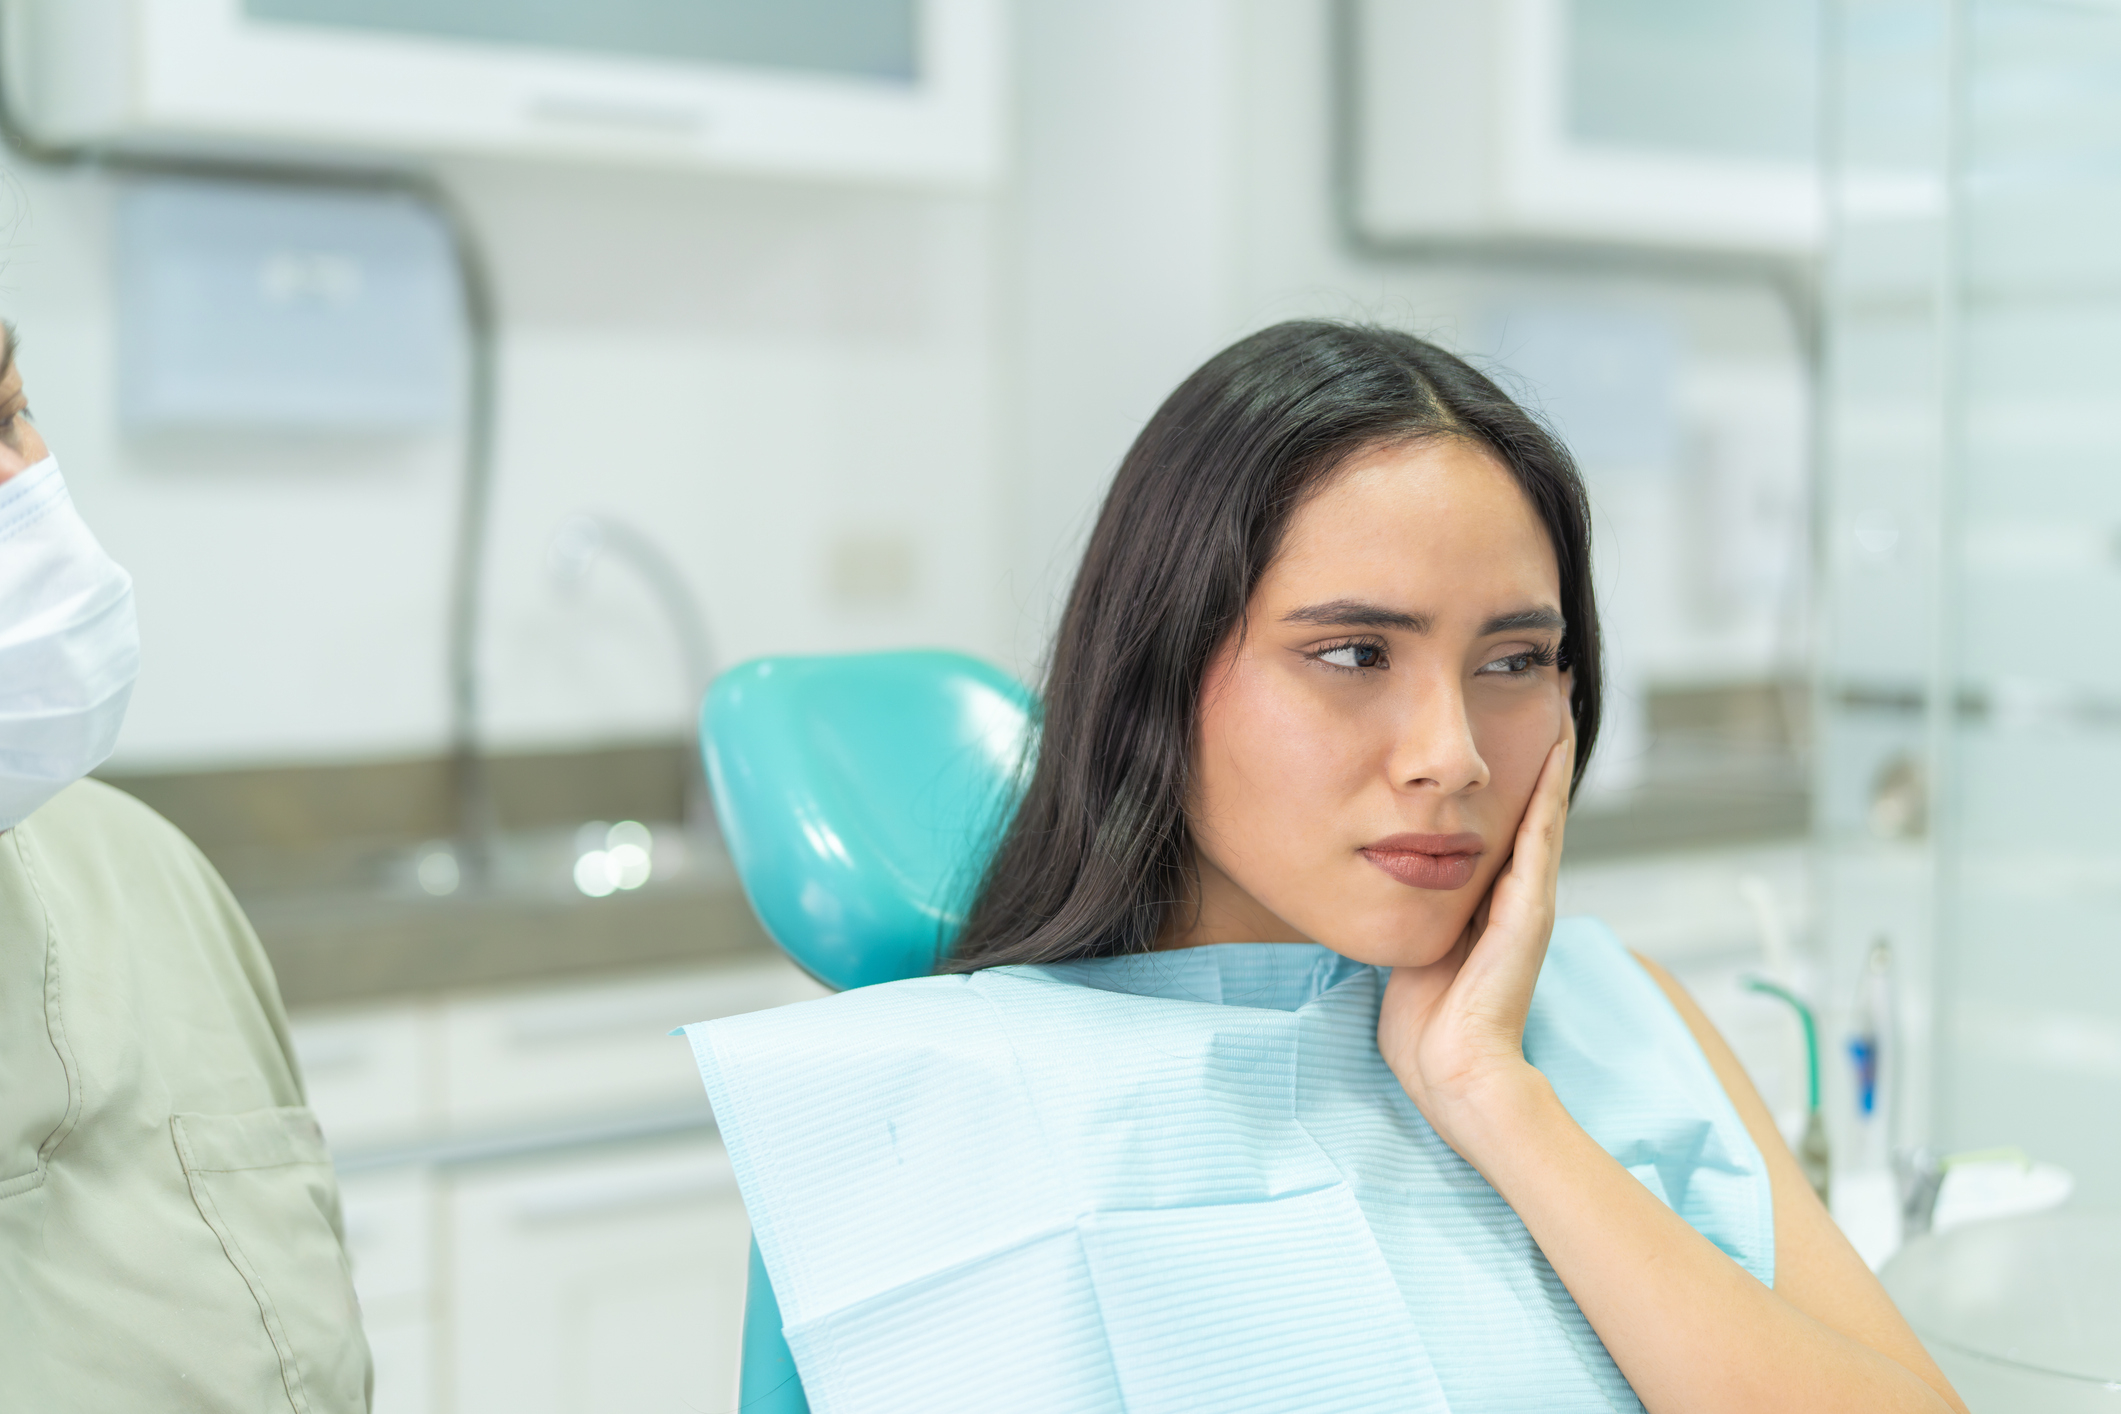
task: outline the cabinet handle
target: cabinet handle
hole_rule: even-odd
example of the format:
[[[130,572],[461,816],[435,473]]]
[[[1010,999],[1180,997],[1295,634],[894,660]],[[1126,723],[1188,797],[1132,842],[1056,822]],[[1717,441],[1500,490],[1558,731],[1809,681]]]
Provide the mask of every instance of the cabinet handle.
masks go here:
[[[704,1099],[684,1107],[562,1125],[469,1136],[440,1136],[393,1147],[334,1155],[334,1168],[341,1175],[422,1165],[441,1169],[549,1156],[637,1141],[691,1135],[713,1136],[717,1130]]]
[[[374,1045],[370,1039],[344,1037],[316,1040],[304,1040],[298,1033],[295,1045],[296,1056],[306,1076],[312,1079],[320,1075],[366,1067],[372,1060]]]
[[[516,1202],[512,1215],[517,1223],[527,1226],[594,1219],[616,1212],[637,1213],[642,1210],[725,1196],[735,1191],[734,1177],[726,1169],[702,1173],[614,1174],[587,1176],[573,1183],[553,1186]]]

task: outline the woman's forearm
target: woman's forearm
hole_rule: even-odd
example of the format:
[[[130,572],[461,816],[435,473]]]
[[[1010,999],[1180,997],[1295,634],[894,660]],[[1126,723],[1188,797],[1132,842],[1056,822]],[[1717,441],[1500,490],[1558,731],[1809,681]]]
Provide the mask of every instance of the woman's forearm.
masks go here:
[[[1528,1065],[1485,1086],[1451,1117],[1449,1139],[1511,1204],[1651,1414],[1721,1414],[1738,1411],[1867,1410],[1948,1414],[1953,1405],[1907,1367],[1799,1310],[1737,1265],[1648,1190],[1573,1120],[1540,1073]]]

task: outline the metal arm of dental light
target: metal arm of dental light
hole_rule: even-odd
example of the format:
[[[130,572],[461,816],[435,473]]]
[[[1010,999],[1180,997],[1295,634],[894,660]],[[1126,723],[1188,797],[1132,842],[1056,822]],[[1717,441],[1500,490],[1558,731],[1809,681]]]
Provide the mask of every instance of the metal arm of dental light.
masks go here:
[[[668,622],[681,654],[687,695],[685,707],[683,817],[689,829],[710,830],[713,816],[696,735],[690,728],[715,673],[710,642],[698,599],[677,564],[653,539],[626,523],[607,517],[583,514],[571,517],[557,529],[548,547],[548,566],[556,582],[569,587],[581,585],[606,554],[626,564],[650,591]]]

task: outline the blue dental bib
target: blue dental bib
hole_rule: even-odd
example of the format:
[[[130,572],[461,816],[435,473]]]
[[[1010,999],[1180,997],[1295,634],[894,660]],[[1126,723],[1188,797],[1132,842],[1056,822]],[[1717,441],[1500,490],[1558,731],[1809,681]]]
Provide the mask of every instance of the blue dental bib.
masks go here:
[[[1428,1125],[1384,1065],[1374,1039],[1385,974],[1311,944],[1233,944],[1146,955],[896,982],[687,1028],[742,1189],[805,1391],[816,1414],[977,1411],[1163,1414],[1167,1411],[1635,1411],[1641,1405],[1512,1210]],[[1772,1196],[1761,1156],[1669,999],[1600,923],[1574,918],[1558,924],[1532,1002],[1524,1046],[1579,1124],[1681,1216],[1764,1283],[1773,1278]]]

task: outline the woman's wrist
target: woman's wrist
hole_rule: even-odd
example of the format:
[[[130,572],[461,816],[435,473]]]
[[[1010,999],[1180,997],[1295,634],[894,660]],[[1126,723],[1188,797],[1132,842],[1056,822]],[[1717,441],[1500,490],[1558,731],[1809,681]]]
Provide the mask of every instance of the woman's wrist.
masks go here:
[[[1526,1140],[1535,1136],[1560,1106],[1549,1081],[1538,1069],[1521,1059],[1495,1068],[1451,1087],[1447,1094],[1432,1092],[1423,1111],[1437,1131],[1456,1152],[1494,1181],[1490,1159],[1506,1154],[1521,1153]]]

